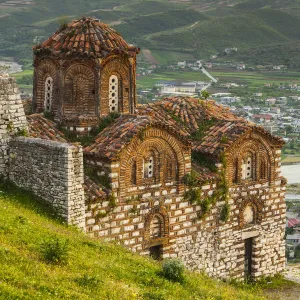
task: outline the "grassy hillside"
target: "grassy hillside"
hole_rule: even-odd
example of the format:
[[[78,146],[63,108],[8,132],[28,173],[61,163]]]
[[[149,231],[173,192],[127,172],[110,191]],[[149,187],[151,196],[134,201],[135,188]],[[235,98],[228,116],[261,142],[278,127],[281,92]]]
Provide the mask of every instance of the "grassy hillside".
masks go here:
[[[67,227],[54,219],[51,211],[37,203],[35,198],[30,195],[5,184],[0,184],[0,299],[95,299],[95,294],[97,299],[242,299],[262,299],[260,291],[254,286],[246,286],[239,288],[209,278],[204,275],[198,275],[186,272],[185,280],[182,284],[171,282],[163,278],[161,274],[161,264],[148,258],[144,258],[132,253],[117,245],[94,240],[85,236],[74,228]],[[55,245],[54,241],[61,245],[62,253],[67,255],[64,263],[50,263],[45,260],[45,249],[51,250],[50,245]]]
[[[158,61],[164,63],[182,60],[206,59],[212,54],[216,54],[222,51],[227,47],[238,47],[241,51],[239,56],[232,59],[247,58],[247,51],[258,47],[262,49],[265,45],[269,51],[272,45],[290,43],[288,49],[293,52],[292,45],[300,40],[300,34],[298,30],[300,23],[300,2],[296,0],[251,0],[247,1],[239,0],[222,1],[218,0],[173,1],[163,0],[129,0],[125,2],[120,0],[106,0],[102,1],[94,0],[67,0],[62,2],[58,0],[49,1],[43,0],[36,0],[34,4],[26,5],[15,4],[3,6],[4,0],[0,0],[0,61],[4,57],[11,57],[25,65],[25,69],[31,68],[32,54],[32,46],[44,40],[59,27],[61,23],[85,15],[95,16],[105,22],[110,24],[126,38],[129,43],[134,43],[143,48],[151,50],[154,57],[158,57]],[[260,51],[255,51],[256,57],[260,64],[264,64],[264,55],[260,56]],[[294,53],[285,50],[281,56],[288,60]],[[166,51],[171,51],[170,56],[165,55]]]
[[[173,10],[171,11],[141,16],[130,19],[125,19],[122,25],[113,26],[116,30],[122,33],[125,38],[131,38],[133,35],[132,33],[134,32],[134,39],[138,38],[139,36],[169,30],[180,27],[195,23],[200,20],[207,20],[208,17],[196,11],[192,10]]]
[[[207,56],[208,54],[217,53],[223,50],[227,47],[236,47],[241,49],[245,49],[251,46],[267,45],[269,44],[289,41],[289,39],[265,24],[261,19],[253,15],[246,15],[237,15],[214,19],[202,22],[200,22],[191,28],[187,27],[177,31],[175,30],[169,33],[154,36],[149,39],[152,43],[153,47],[169,49],[188,50],[194,51],[200,57]]]

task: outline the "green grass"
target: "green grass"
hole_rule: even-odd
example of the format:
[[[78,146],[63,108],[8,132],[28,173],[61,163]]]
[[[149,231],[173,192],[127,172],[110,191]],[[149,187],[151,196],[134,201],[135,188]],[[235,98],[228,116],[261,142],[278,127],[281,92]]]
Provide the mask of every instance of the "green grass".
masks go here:
[[[156,73],[153,73],[149,75],[137,77],[137,86],[140,88],[150,88],[154,87],[154,85],[160,81],[192,81],[209,81],[209,80],[201,71],[195,72],[197,71],[177,71],[179,70],[171,72],[172,71],[164,71]]]
[[[263,299],[260,287],[249,285],[240,285],[236,287],[220,281],[211,279],[204,275],[186,272],[183,284],[170,282],[161,276],[161,264],[150,259],[130,252],[120,245],[94,240],[81,233],[76,229],[65,225],[56,220],[50,209],[40,204],[34,196],[7,184],[0,184],[0,299],[95,299],[95,294],[97,299],[242,299]],[[68,241],[67,263],[48,263],[44,260],[45,240],[48,241],[57,239],[63,244]]]

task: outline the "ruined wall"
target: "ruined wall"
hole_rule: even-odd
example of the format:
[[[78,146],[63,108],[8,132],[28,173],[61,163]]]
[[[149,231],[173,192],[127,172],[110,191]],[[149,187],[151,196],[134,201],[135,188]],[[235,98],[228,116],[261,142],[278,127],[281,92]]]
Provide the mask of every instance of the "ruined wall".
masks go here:
[[[20,130],[27,129],[27,123],[22,102],[20,97],[18,88],[16,84],[15,79],[10,77],[6,74],[0,74],[0,175],[6,177],[8,172],[8,143],[11,135],[13,135]]]
[[[74,224],[83,229],[85,226],[84,195],[83,184],[83,167],[82,148],[67,144],[40,139],[19,137],[10,141],[10,158],[9,179],[19,186],[32,191],[51,205],[56,211],[61,216],[70,224]]]

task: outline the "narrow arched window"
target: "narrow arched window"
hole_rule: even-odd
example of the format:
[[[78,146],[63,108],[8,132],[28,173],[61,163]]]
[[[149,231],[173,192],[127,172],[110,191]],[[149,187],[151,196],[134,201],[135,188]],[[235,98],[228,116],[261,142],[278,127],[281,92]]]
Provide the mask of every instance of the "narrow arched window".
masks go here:
[[[152,220],[151,219],[150,228],[150,239],[154,239],[157,238],[162,237],[162,225],[163,225],[161,220],[158,216],[154,216]]]
[[[165,180],[175,180],[175,174],[174,170],[176,167],[177,166],[173,164],[176,162],[172,161],[172,160],[170,156],[168,156],[166,157],[165,168]]]
[[[111,75],[109,79],[109,108],[110,112],[118,112],[118,77],[115,75]]]
[[[237,158],[234,160],[233,171],[233,181],[234,183],[238,183],[239,179],[239,162]]]
[[[247,157],[242,160],[242,167],[241,165],[242,171],[242,179],[252,179],[253,171],[253,160],[251,155],[248,155]]]
[[[44,110],[47,111],[51,111],[53,95],[53,80],[50,76],[46,78],[45,83],[45,93],[44,106]]]
[[[132,164],[131,169],[131,184],[136,185],[136,164],[135,160]]]
[[[151,178],[153,177],[154,169],[154,160],[152,156],[147,159],[144,159],[144,168],[143,170],[144,178]]]

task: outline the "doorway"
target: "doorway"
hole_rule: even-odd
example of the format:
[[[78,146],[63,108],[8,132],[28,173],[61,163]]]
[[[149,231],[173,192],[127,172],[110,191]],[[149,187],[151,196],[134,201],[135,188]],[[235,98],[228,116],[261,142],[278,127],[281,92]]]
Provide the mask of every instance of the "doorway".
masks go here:
[[[149,250],[150,254],[149,252],[151,258],[155,260],[162,260],[163,248],[163,246],[161,245],[155,245],[157,246],[153,246],[149,248]]]
[[[245,255],[244,266],[244,270],[245,278],[246,280],[251,279],[252,275],[252,255],[253,243],[253,239],[251,238],[245,240]]]

